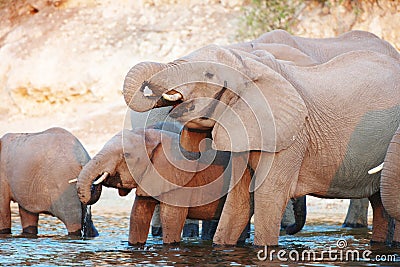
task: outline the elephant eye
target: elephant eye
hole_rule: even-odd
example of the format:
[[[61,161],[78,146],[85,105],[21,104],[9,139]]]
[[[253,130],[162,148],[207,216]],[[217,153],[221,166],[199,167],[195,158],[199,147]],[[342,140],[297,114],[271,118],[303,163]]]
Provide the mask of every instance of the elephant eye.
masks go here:
[[[131,154],[129,153],[125,153],[123,154],[125,158],[130,158],[131,156]]]

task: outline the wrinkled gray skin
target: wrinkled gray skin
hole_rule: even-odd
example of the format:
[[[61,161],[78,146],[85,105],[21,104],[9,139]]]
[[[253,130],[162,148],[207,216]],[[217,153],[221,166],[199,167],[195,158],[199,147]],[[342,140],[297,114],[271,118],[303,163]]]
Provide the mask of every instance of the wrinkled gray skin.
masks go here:
[[[146,127],[152,125],[157,125],[153,128],[161,129],[180,134],[182,129],[182,125],[175,123],[165,123],[164,121],[168,120],[168,113],[171,111],[172,107],[167,106],[145,112],[137,112],[130,109],[130,119],[132,128],[141,127]],[[287,234],[293,235],[300,231],[304,226],[306,219],[306,197],[304,196],[298,199],[291,199],[286,208],[281,223],[281,228],[285,230]],[[194,237],[199,235],[199,220],[187,219],[184,226],[182,236],[185,237]],[[216,230],[218,221],[210,221],[205,224],[203,220],[202,230],[202,234],[201,236],[203,240],[212,240]],[[159,209],[159,204],[156,208],[151,223],[151,231],[153,236],[162,236],[162,230]],[[244,241],[247,237],[243,232],[238,242]]]
[[[11,234],[11,219],[10,200],[18,203],[23,233],[34,235],[38,234],[38,221],[40,213],[49,214],[58,218],[65,224],[69,235],[89,237],[96,237],[98,233],[91,220],[90,207],[80,203],[74,183],[69,185],[68,181],[77,177],[83,167],[90,159],[86,151],[77,138],[67,131],[60,128],[51,128],[43,132],[35,133],[12,133],[4,135],[0,140],[0,234]],[[93,194],[94,199],[100,196]]]
[[[400,218],[400,196],[399,192],[400,184],[400,125],[390,142],[384,161],[384,165],[381,174],[382,180],[388,181],[381,187],[382,193],[382,201],[388,213],[396,219],[395,224],[395,229],[393,239],[394,240],[393,245],[400,247],[400,227],[398,227],[400,220],[397,219]],[[394,199],[390,193],[394,191],[398,193],[396,194]]]
[[[366,197],[362,199],[351,199],[350,202],[345,220],[343,224],[343,227],[357,228],[366,228],[368,225],[368,213],[369,201]]]

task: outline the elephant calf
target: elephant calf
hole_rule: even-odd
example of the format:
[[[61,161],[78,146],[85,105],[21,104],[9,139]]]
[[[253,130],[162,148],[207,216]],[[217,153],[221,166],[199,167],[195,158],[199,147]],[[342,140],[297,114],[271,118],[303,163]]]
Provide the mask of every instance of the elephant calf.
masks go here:
[[[66,226],[69,235],[81,236],[83,230],[83,237],[93,237],[98,235],[91,219],[90,209],[79,201],[75,186],[68,183],[70,179],[77,177],[83,167],[90,159],[89,155],[76,137],[66,130],[59,128],[52,128],[38,133],[10,133],[3,136],[0,141],[0,234],[11,234],[11,215],[10,202],[13,201],[18,203],[23,233],[36,235],[38,231],[38,225],[39,213],[50,214],[60,219]]]
[[[224,196],[228,188],[232,169],[229,163],[231,153],[211,150],[202,153],[190,152],[180,149],[179,140],[179,134],[157,129],[148,129],[123,130],[106,143],[102,150],[84,167],[78,178],[78,193],[82,202],[87,203],[91,197],[91,186],[96,179],[105,173],[109,175],[100,184],[111,187],[118,188],[120,195],[126,195],[131,189],[136,188],[136,196],[130,217],[129,244],[135,244],[145,243],[148,235],[151,220],[155,206],[160,202],[160,209],[164,243],[174,243],[180,241],[182,229],[186,218],[209,220],[219,218],[225,200]],[[238,209],[250,205],[250,198],[242,198],[245,200],[237,204]],[[250,172],[247,168],[244,173],[245,179],[251,180]],[[252,214],[242,214],[249,220]],[[95,183],[100,183],[98,179]]]

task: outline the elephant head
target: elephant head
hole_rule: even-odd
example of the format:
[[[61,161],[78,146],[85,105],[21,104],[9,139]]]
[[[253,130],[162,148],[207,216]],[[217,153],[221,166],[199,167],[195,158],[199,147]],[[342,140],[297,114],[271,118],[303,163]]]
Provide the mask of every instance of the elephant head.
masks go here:
[[[134,66],[128,73],[125,80],[123,93],[128,106],[137,111],[145,111],[165,105],[177,106],[170,112],[170,117],[175,117],[191,128],[212,128],[214,144],[216,149],[237,152],[255,150],[274,152],[287,148],[296,138],[304,126],[308,111],[302,98],[293,86],[280,73],[280,67],[272,55],[269,59],[264,57],[262,62],[240,55],[232,49],[211,45],[198,50],[187,56],[168,64],[164,64],[145,62]]]
[[[194,167],[192,161],[186,159],[186,157],[191,157],[187,151],[184,156],[179,149],[179,139],[177,134],[157,129],[141,129],[125,130],[117,134],[106,143],[99,153],[94,156],[83,168],[77,180],[78,194],[82,203],[88,203],[91,197],[91,187],[93,183],[101,184],[108,187],[118,188],[120,195],[127,195],[133,188],[137,188],[136,194],[140,196],[158,196],[164,193],[172,190],[177,186],[182,186],[189,182],[194,175],[197,165]],[[104,176],[99,180],[95,181],[99,176]],[[177,152],[174,148],[178,148]]]

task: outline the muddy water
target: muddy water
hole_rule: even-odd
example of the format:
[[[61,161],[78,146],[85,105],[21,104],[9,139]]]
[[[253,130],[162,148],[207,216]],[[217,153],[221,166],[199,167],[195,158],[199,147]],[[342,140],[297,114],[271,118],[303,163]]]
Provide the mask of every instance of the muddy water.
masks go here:
[[[0,266],[74,266],[145,265],[175,266],[198,265],[202,266],[251,265],[288,266],[293,264],[292,260],[300,260],[302,266],[325,266],[329,265],[340,266],[400,266],[400,249],[394,249],[381,246],[370,246],[369,241],[371,229],[350,230],[331,223],[323,222],[307,223],[302,232],[294,236],[283,235],[280,239],[280,246],[273,248],[255,248],[250,245],[251,237],[247,245],[239,247],[212,248],[211,243],[193,239],[186,239],[177,247],[163,246],[160,238],[149,237],[148,244],[143,247],[131,247],[127,245],[129,217],[124,214],[111,216],[95,216],[94,220],[101,235],[97,238],[84,240],[65,237],[66,231],[59,221],[49,216],[42,216],[40,220],[39,236],[35,238],[27,238],[18,234],[21,230],[17,216],[13,216],[13,235],[5,238],[0,238]],[[385,259],[384,263],[375,260]]]

